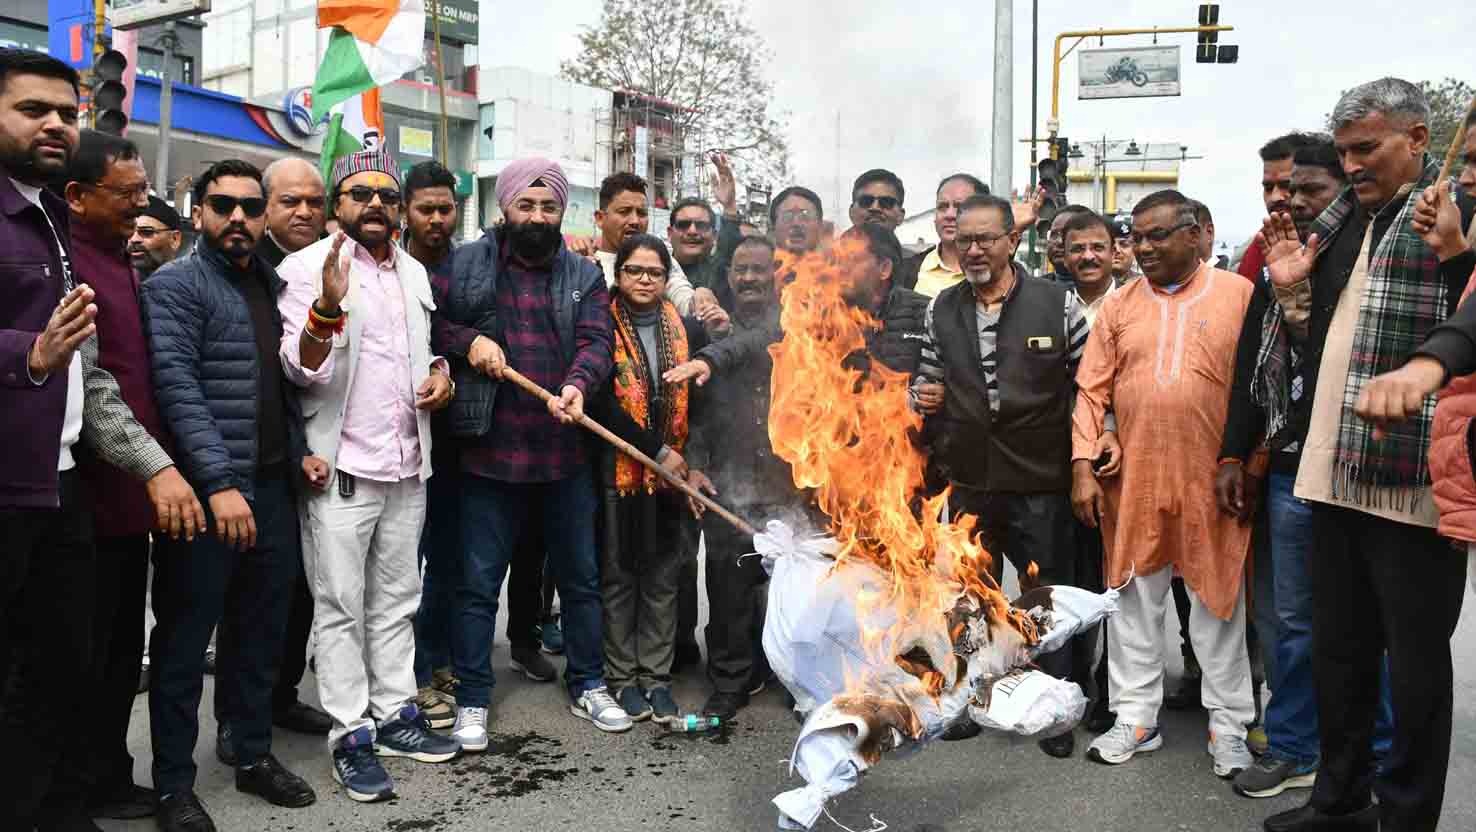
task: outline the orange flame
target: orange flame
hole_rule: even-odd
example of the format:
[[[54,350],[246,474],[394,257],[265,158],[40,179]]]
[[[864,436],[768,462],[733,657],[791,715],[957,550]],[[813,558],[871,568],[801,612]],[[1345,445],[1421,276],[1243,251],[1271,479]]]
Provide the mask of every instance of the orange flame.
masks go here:
[[[861,608],[884,606],[896,609],[896,624],[886,633],[862,633],[867,648],[897,644],[898,629],[937,630],[952,643],[946,619],[960,593],[974,596],[991,626],[1012,626],[1030,645],[1039,640],[1032,622],[1012,606],[989,575],[990,555],[978,541],[972,515],[947,524],[939,518],[948,494],[921,501],[921,510],[914,510],[924,486],[924,457],[911,438],[921,426],[921,417],[909,408],[909,376],[871,359],[866,371],[855,360],[880,324],[868,311],[848,305],[841,294],[853,283],[847,264],[857,262],[862,242],[843,236],[830,250],[797,257],[781,251],[778,274],[794,273],[781,295],[783,340],[769,348],[773,358],[769,434],[775,453],[791,464],[795,485],[811,489],[839,545],[837,561],[858,560],[878,566],[887,578],[887,592],[857,599]],[[924,667],[915,671],[935,696],[942,690],[941,679]],[[888,663],[898,656],[875,656]]]

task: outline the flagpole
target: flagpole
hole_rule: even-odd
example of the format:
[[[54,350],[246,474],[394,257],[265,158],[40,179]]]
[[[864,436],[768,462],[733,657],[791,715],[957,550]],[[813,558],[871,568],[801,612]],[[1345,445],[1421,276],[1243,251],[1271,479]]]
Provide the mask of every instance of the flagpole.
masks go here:
[[[442,57],[442,44],[440,30],[441,6],[440,0],[432,0],[433,10],[433,39],[436,65],[440,112],[440,155],[440,161],[443,167],[449,168],[448,153],[449,135],[447,115],[444,64]]]

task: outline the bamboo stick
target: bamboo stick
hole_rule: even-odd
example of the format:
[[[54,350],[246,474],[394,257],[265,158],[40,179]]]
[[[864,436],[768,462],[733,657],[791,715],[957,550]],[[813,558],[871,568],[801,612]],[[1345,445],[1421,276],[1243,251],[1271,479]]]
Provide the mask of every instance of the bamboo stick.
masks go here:
[[[651,470],[669,484],[703,505],[731,524],[746,535],[753,536],[758,532],[752,525],[660,465],[653,459],[586,415],[581,415],[578,423],[606,441],[620,451],[632,457]],[[503,368],[502,377],[545,402],[557,398],[550,392],[511,368]]]
[[[1455,160],[1464,148],[1467,125],[1476,109],[1476,97],[1473,97],[1466,114],[1458,123],[1455,134],[1451,141],[1440,172],[1435,182],[1437,186],[1448,178],[1454,165]]]

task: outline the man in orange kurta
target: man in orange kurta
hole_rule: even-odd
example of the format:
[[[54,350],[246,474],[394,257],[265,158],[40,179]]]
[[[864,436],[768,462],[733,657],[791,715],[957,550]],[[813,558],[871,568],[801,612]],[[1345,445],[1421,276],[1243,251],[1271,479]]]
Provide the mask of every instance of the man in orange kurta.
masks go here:
[[[1210,715],[1210,749],[1216,774],[1227,779],[1253,763],[1245,745],[1245,727],[1255,717],[1245,636],[1244,564],[1252,530],[1218,509],[1213,488],[1239,330],[1253,288],[1247,280],[1200,262],[1195,251],[1202,232],[1186,199],[1176,191],[1162,191],[1141,201],[1134,212],[1133,246],[1145,274],[1107,299],[1092,330],[1077,378],[1079,392],[1073,416],[1073,503],[1082,522],[1103,527],[1107,583],[1117,586],[1131,577],[1108,628],[1109,696],[1118,724],[1091,744],[1088,758],[1113,765],[1162,746],[1156,723],[1163,695],[1164,621],[1172,576],[1182,574],[1191,593],[1190,638],[1203,671],[1202,700]],[[1123,455],[1120,475],[1101,488],[1091,468],[1108,411],[1114,412]]]

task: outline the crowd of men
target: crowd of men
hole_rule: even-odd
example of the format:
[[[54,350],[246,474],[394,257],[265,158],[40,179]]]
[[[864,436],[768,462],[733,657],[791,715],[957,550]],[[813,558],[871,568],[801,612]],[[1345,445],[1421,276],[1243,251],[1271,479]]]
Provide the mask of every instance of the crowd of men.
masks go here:
[[[1209,208],[1171,189],[1148,195],[1121,217],[1067,205],[1042,225],[1050,269],[1034,275],[1015,256],[1042,200],[1009,201],[967,172],[945,176],[935,190],[938,246],[910,254],[895,239],[907,192],[896,174],[877,168],[856,178],[846,232],[831,238],[819,195],[794,185],[772,199],[767,237],[742,220],[727,160],[716,157],[715,199],[676,203],[666,241],[650,236],[647,183],[625,172],[603,182],[594,240],[562,234],[569,184],[557,163],[536,157],[511,163],[495,182],[501,221],[459,247],[455,177],[432,161],[405,172],[375,149],[339,158],[327,181],[307,162],[217,161],[195,179],[188,221],[153,194],[137,147],[127,139],[78,128],[77,74],[43,54],[0,48],[0,402],[1,559],[0,720],[21,753],[0,757],[11,796],[0,809],[3,829],[90,830],[95,817],[149,817],[167,832],[216,828],[194,787],[205,652],[216,638],[215,753],[242,791],[284,808],[315,803],[314,789],[272,756],[273,726],[325,736],[332,775],[353,801],[385,800],[396,788],[379,759],[396,755],[432,765],[489,747],[493,629],[506,577],[513,670],[552,683],[560,653],[569,712],[607,733],[680,718],[671,676],[704,660],[696,638],[699,545],[705,541],[707,715],[729,720],[772,679],[760,645],[766,577],[741,532],[675,494],[627,455],[595,446],[579,423],[588,411],[658,464],[751,518],[814,514],[768,437],[770,345],[784,336],[777,313],[789,263],[816,251],[845,267],[844,300],[875,320],[864,357],[909,375],[930,490],[949,489],[949,514],[975,516],[998,579],[1005,559],[1051,583],[1122,588],[1100,665],[1088,640],[1043,658],[1041,668],[1090,692],[1087,759],[1114,766],[1161,747],[1160,707],[1203,707],[1213,772],[1252,799],[1310,787],[1307,804],[1266,819],[1266,830],[1434,830],[1440,817],[1452,732],[1451,639],[1464,596],[1468,543],[1476,543],[1476,484],[1468,440],[1476,392],[1476,305],[1460,305],[1475,267],[1476,129],[1463,138],[1467,168],[1457,184],[1436,181],[1425,98],[1415,86],[1389,77],[1349,90],[1332,109],[1332,135],[1288,133],[1261,148],[1266,223],[1234,273],[1216,266]],[[126,734],[145,646],[146,595],[157,622],[147,637],[153,788],[134,784]],[[1166,695],[1164,623],[1172,597],[1181,623],[1185,684]],[[90,712],[57,728],[36,714],[58,705]],[[321,711],[298,697],[310,651]],[[1074,733],[1040,741],[1054,758],[1075,754]]]

